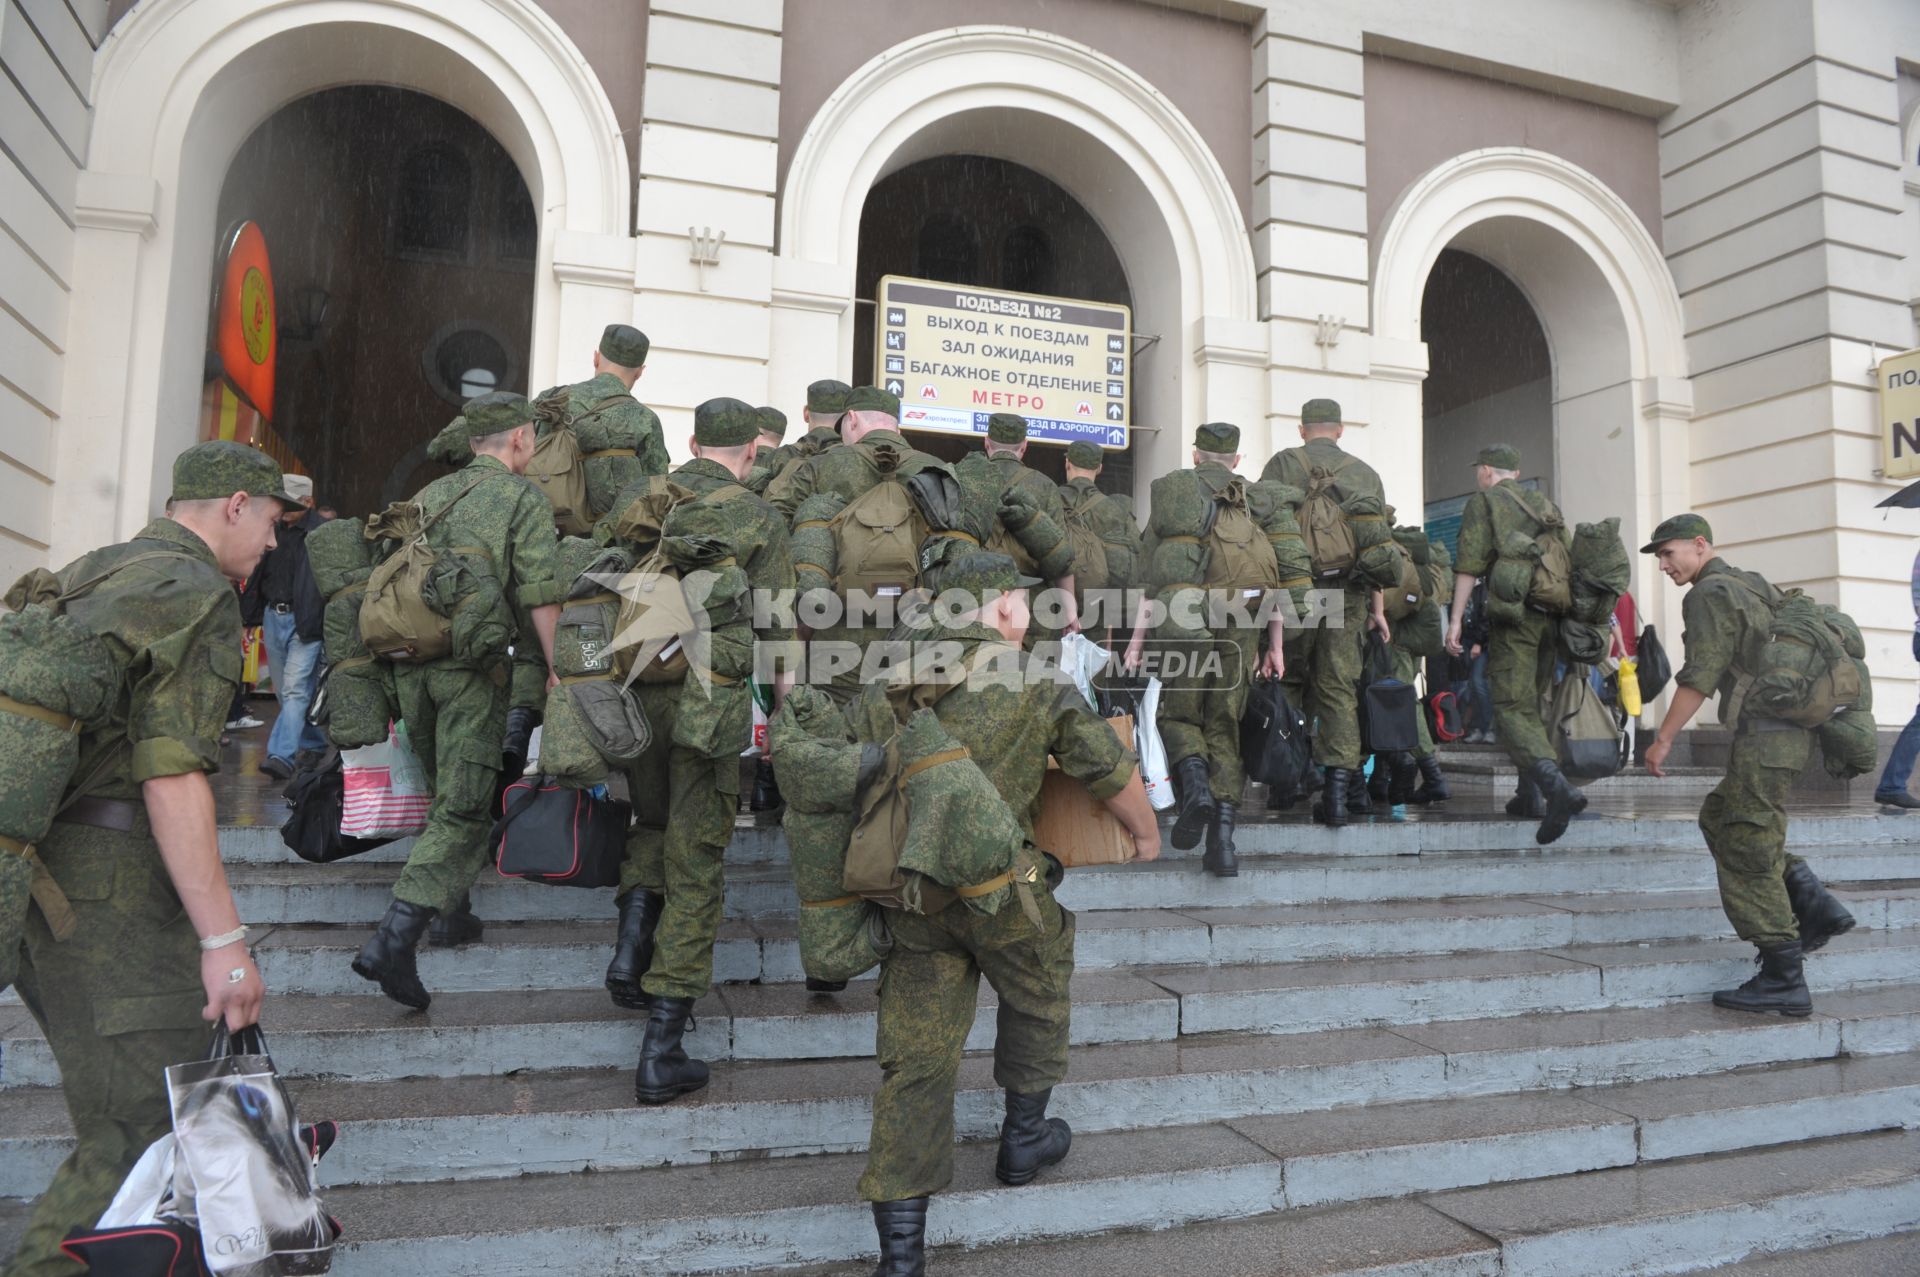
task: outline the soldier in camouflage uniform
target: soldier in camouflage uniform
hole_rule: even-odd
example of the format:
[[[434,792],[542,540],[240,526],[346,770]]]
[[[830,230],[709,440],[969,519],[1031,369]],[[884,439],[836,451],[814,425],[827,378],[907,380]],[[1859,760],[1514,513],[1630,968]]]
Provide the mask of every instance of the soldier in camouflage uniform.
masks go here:
[[[426,1009],[431,999],[417,976],[415,950],[436,914],[460,908],[485,861],[509,701],[510,659],[503,653],[491,668],[476,668],[450,655],[418,664],[396,663],[393,673],[396,699],[410,742],[435,788],[426,829],[414,843],[385,917],[352,964],[357,975],[380,984],[385,995],[414,1009]],[[514,606],[517,644],[539,651],[549,682],[555,626],[568,582],[557,580],[557,539],[550,504],[523,473],[535,447],[532,406],[520,395],[496,392],[468,402],[463,411],[474,460],[463,470],[433,481],[414,498],[431,515],[444,510],[428,531],[428,543],[437,550],[471,546],[484,550],[504,594]]]
[[[708,1066],[687,1056],[681,1043],[694,1002],[711,988],[713,947],[722,915],[725,848],[731,839],[739,789],[739,754],[745,738],[724,738],[716,753],[681,743],[700,734],[688,731],[694,715],[730,720],[751,694],[745,682],[727,682],[716,675],[706,691],[678,685],[646,685],[642,694],[654,742],[628,773],[637,822],[630,832],[619,900],[620,922],[606,984],[617,1005],[649,1011],[635,1081],[637,1101],[657,1105],[706,1085]],[[719,397],[696,407],[691,459],[672,471],[672,480],[725,513],[732,556],[755,591],[773,595],[794,590],[794,576],[785,521],[762,498],[743,490],[742,482],[752,469],[761,423],[757,410],[738,400]],[[793,632],[777,618],[753,634],[760,644],[788,644]],[[784,698],[787,676],[780,674],[774,688],[776,700]],[[624,509],[641,491],[632,488],[617,508]],[[744,733],[751,711],[739,715]]]
[[[1710,696],[1718,694],[1723,723],[1734,731],[1725,777],[1703,803],[1698,822],[1716,866],[1723,910],[1739,936],[1757,946],[1760,966],[1756,976],[1737,988],[1714,993],[1715,1006],[1804,1017],[1812,1010],[1803,970],[1803,956],[1856,925],[1853,916],[1830,894],[1804,859],[1786,852],[1787,794],[1811,756],[1812,732],[1792,724],[1739,711],[1740,684],[1756,670],[1772,624],[1772,587],[1758,574],[1735,568],[1717,555],[1706,519],[1688,512],[1663,521],[1640,552],[1656,556],[1660,569],[1676,586],[1691,586],[1683,600],[1685,664],[1676,676],[1674,698],[1645,757],[1649,772],[1660,777],[1676,738]]]
[[[769,487],[767,499],[790,521],[800,504],[815,493],[830,493],[850,502],[885,479],[876,457],[883,448],[902,454],[893,472],[903,479],[929,468],[947,469],[946,462],[911,447],[898,428],[899,399],[882,388],[863,386],[852,391],[847,401],[849,410],[841,428],[846,442],[793,464]],[[833,669],[829,681],[821,681],[815,663],[823,652],[851,659],[893,632],[894,624],[851,624],[852,617],[844,616],[834,624],[799,636],[810,643],[809,681],[844,705],[860,691],[860,660],[853,660],[851,668]]]
[[[801,417],[808,428],[799,440],[770,449],[763,446],[745,486],[758,493],[766,496],[773,481],[805,459],[840,444],[840,423],[845,414],[850,387],[837,380],[825,379],[810,383]],[[783,438],[785,422],[783,416],[781,437]]]
[[[760,423],[759,444],[753,469],[743,482],[746,487],[757,494],[764,495],[767,486],[796,454],[793,449],[783,443],[788,424],[786,414],[770,406],[760,406],[754,409]]]
[[[1327,771],[1323,797],[1315,807],[1315,816],[1331,827],[1345,825],[1350,802],[1365,802],[1365,787],[1356,783],[1363,760],[1358,698],[1366,633],[1370,628],[1390,637],[1380,591],[1371,589],[1355,575],[1340,583],[1341,593],[1325,621],[1305,643],[1308,650],[1306,669],[1296,669],[1294,686],[1304,693],[1303,713],[1314,722],[1314,760]],[[1375,469],[1339,447],[1344,428],[1340,405],[1329,398],[1308,400],[1301,409],[1301,446],[1277,452],[1265,466],[1261,477],[1307,493],[1316,466],[1336,476],[1332,492],[1342,503],[1356,496],[1370,496],[1384,504],[1384,488]]]
[[[272,546],[280,512],[294,507],[277,464],[257,449],[219,440],[194,446],[175,460],[170,516],[153,520],[133,540],[89,553],[56,574],[62,592],[111,572],[107,580],[65,604],[64,611],[79,627],[105,638],[130,677],[107,721],[82,733],[71,798],[36,851],[73,911],[75,930],[58,940],[40,908],[29,910],[16,987],[54,1054],[77,1141],[29,1217],[6,1277],[53,1277],[78,1271],[58,1246],[71,1229],[91,1227],[149,1144],[171,1128],[164,1068],[205,1055],[208,1022],[222,1018],[235,1030],[256,1022],[264,993],[220,860],[210,773],[216,770],[222,722],[241,678],[241,618],[233,582],[246,578]]]
[[[928,1196],[949,1186],[953,1167],[955,1079],[963,1045],[974,1021],[978,980],[984,974],[999,1000],[994,1077],[1006,1094],[996,1175],[1004,1183],[1021,1186],[1066,1155],[1072,1138],[1065,1122],[1045,1117],[1052,1087],[1066,1075],[1075,925],[1073,915],[1054,900],[1062,869],[1029,842],[1013,868],[1020,897],[987,916],[958,901],[931,917],[890,911],[893,945],[881,972],[876,1055],[885,1076],[874,1102],[869,1159],[857,1191],[872,1204],[882,1255],[877,1277],[903,1277],[921,1272]],[[942,728],[967,749],[1030,836],[1049,754],[1105,804],[1131,833],[1139,860],[1158,856],[1160,836],[1132,754],[1071,684],[1021,647],[1029,615],[1022,579],[1008,556],[975,551],[950,561],[941,569],[941,588],[981,602],[981,606],[937,626],[933,638],[956,645],[951,686],[933,706]],[[859,734],[871,740],[897,721],[884,684],[874,683],[849,712]],[[982,643],[1003,649],[988,659],[975,654]]]
[[[568,398],[567,413],[569,421],[590,413],[609,424],[622,426],[640,441],[633,457],[616,456],[612,482],[604,486],[615,495],[638,478],[665,473],[671,464],[658,415],[633,397],[633,387],[644,373],[650,342],[646,335],[632,325],[608,324],[591,360],[596,374],[588,380],[547,391],[539,399],[563,389]],[[596,509],[595,518],[608,511]]]
[[[1174,595],[1191,593],[1201,580],[1162,579],[1168,568],[1157,566],[1159,545],[1172,539],[1205,541],[1219,491],[1239,478],[1233,469],[1241,461],[1239,427],[1226,423],[1209,423],[1196,428],[1192,466],[1153,481],[1152,513],[1144,544],[1149,586],[1161,601],[1176,607],[1159,632],[1170,654],[1204,653],[1221,657],[1218,667],[1168,679],[1162,692],[1157,722],[1170,760],[1178,803],[1172,837],[1175,848],[1190,849],[1206,831],[1205,868],[1220,877],[1237,876],[1237,855],[1232,839],[1245,780],[1238,730],[1254,675],[1279,678],[1285,673],[1284,608],[1272,606],[1262,588],[1232,600],[1256,620],[1262,610],[1269,611],[1264,655],[1261,630],[1226,611],[1215,617],[1211,599],[1201,611],[1199,628],[1190,628],[1181,620]],[[1258,493],[1248,486],[1248,512],[1262,524],[1274,516],[1272,491]],[[1140,627],[1129,644],[1124,664],[1130,669],[1138,666],[1147,634]]]
[[[1042,618],[1030,628],[1030,640],[1057,639],[1062,633],[1079,631],[1071,549],[1065,535],[1065,509],[1058,487],[1041,473],[1025,465],[1028,425],[1024,417],[1011,413],[994,413],[989,418],[983,454],[968,454],[953,470],[983,526],[990,528],[992,547],[1009,554],[1025,569],[1030,557],[999,516],[1001,502],[1011,491],[1023,494],[1040,514],[1035,523],[1044,528],[1047,520],[1055,531],[1042,534],[1044,539],[1058,538],[1058,549],[1044,561],[1031,564],[1033,571],[1056,588],[1043,599]]]
[[[1122,591],[1137,585],[1142,572],[1141,533],[1128,504],[1121,497],[1100,491],[1096,485],[1104,464],[1104,451],[1091,441],[1077,440],[1066,448],[1065,481],[1060,487],[1060,498],[1068,523],[1081,519],[1103,544],[1106,558],[1105,590]],[[1099,618],[1088,617],[1084,604],[1079,612],[1083,625],[1124,626],[1130,618],[1122,613]],[[1085,593],[1076,562],[1076,584],[1081,584],[1083,604]]]
[[[1563,776],[1540,713],[1541,696],[1551,688],[1557,657],[1557,618],[1529,607],[1518,623],[1492,617],[1488,645],[1488,674],[1497,735],[1519,772],[1518,791],[1505,807],[1509,815],[1542,820],[1535,839],[1543,845],[1558,839],[1572,817],[1587,807],[1586,797]],[[1527,509],[1530,502],[1559,514],[1544,494],[1524,490],[1517,482],[1521,455],[1512,445],[1496,444],[1480,450],[1475,466],[1478,489],[1468,500],[1462,514],[1455,565],[1456,587],[1447,640],[1449,654],[1461,655],[1464,612],[1476,578],[1489,574],[1508,537],[1518,535],[1530,541],[1542,526]],[[1560,535],[1571,545],[1570,535],[1562,527]]]

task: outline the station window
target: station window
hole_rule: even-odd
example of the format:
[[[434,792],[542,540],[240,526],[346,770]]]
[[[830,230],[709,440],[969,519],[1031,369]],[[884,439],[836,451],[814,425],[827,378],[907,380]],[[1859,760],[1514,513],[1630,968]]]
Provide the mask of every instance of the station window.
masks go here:
[[[422,354],[422,371],[435,393],[450,404],[457,405],[477,396],[514,386],[518,371],[500,335],[487,327],[473,322],[457,322],[446,326],[431,338]]]

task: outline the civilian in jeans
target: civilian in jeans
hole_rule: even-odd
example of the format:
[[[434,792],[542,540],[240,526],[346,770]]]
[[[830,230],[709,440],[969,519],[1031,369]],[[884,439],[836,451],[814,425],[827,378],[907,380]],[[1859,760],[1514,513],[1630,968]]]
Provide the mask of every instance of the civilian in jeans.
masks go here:
[[[287,492],[301,499],[303,507],[283,514],[276,547],[266,555],[257,574],[265,606],[263,631],[273,683],[280,711],[270,734],[261,772],[280,780],[291,778],[300,752],[325,749],[325,737],[307,721],[321,666],[324,607],[308,561],[304,536],[324,521],[314,509],[312,478],[300,475],[286,475]]]
[[[1475,584],[1462,619],[1463,640],[1468,649],[1460,657],[1449,657],[1449,681],[1457,704],[1462,708],[1463,742],[1470,744],[1494,743],[1493,717],[1486,647],[1489,640],[1485,578],[1478,578]]]
[[[1909,793],[1907,787],[1916,763],[1920,758],[1920,706],[1898,737],[1875,791],[1875,801],[1884,806],[1907,810],[1920,808],[1920,802]],[[1911,597],[1916,615],[1913,651],[1916,661],[1920,661],[1920,555],[1916,555],[1911,574]]]

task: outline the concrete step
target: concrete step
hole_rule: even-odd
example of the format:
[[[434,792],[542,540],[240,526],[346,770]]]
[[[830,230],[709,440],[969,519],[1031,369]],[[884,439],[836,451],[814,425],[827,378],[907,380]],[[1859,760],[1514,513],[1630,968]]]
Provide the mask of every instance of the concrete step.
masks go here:
[[[1910,1277],[1920,1270],[1920,1230],[1910,1230],[1867,1241],[1783,1253],[1761,1250],[1748,1257],[1704,1271],[1735,1277],[1879,1277]]]
[[[1700,891],[1714,888],[1713,862],[1702,853],[1683,849],[1565,850],[1557,846],[1544,850],[1475,852],[1426,856],[1331,856],[1298,854],[1243,857],[1238,878],[1217,879],[1184,861],[1085,867],[1069,872],[1059,897],[1074,910],[1237,908],[1288,904],[1476,897]],[[257,925],[288,922],[370,927],[385,911],[398,865],[349,861],[328,865],[235,865],[229,873],[241,914]],[[558,921],[615,917],[612,892],[529,885],[488,872],[475,881],[474,908],[487,922]],[[1808,854],[1821,878],[1837,882],[1920,881],[1920,843],[1835,845]],[[785,866],[728,866],[725,910],[732,919],[791,914],[799,906]]]
[[[1728,932],[1716,891],[1546,897],[1532,900],[1500,897],[1215,909],[1094,911],[1078,915],[1077,970],[1110,970],[1134,965],[1217,965],[1487,950],[1542,949],[1611,942],[1650,942],[1715,938]],[[551,923],[490,923],[482,942],[453,951],[422,949],[421,972],[430,988],[452,992],[599,987],[610,955],[613,919]],[[366,927],[280,926],[260,934],[253,945],[264,976],[275,993],[351,996],[368,990],[348,965],[369,932]],[[724,983],[792,983],[802,979],[794,921],[785,914],[723,922],[715,946],[715,979]],[[1837,885],[1862,931],[1920,927],[1920,886]]]
[[[1751,1016],[1694,1003],[1639,1010],[1539,1014],[1515,1018],[1273,1036],[1243,1034],[1075,1049],[1069,1078],[1055,1089],[1053,1109],[1083,1132],[1132,1130],[1302,1113],[1339,1106],[1392,1104],[1662,1079],[1701,1079],[1701,1092],[1643,1093],[1626,1112],[1649,1123],[1644,1137],[1663,1158],[1762,1138],[1688,1115],[1706,1108],[1775,1107],[1821,1096],[1816,1072],[1723,1088],[1702,1075],[1850,1056],[1909,1061],[1920,1046],[1920,1001],[1908,987],[1877,994],[1831,994],[1808,1021]],[[878,1071],[864,1062],[777,1061],[717,1064],[709,1088],[666,1107],[634,1106],[630,1078],[637,1045],[611,1064],[589,1069],[530,1066],[515,1072],[392,1080],[296,1079],[294,1086],[303,1114],[347,1122],[349,1134],[322,1167],[332,1183],[414,1182],[771,1158],[864,1148]],[[0,1197],[37,1192],[68,1147],[65,1111],[56,1088],[39,1086],[0,1090]],[[962,1138],[987,1138],[997,1133],[1002,1103],[989,1056],[975,1053],[960,1064],[957,1121]],[[1772,1122],[1784,1140],[1853,1120],[1805,1116]],[[1903,1088],[1899,1064],[1831,1074]]]
[[[1362,819],[1342,830],[1328,830],[1309,821],[1304,806],[1270,820],[1258,802],[1246,804],[1235,842],[1244,854],[1405,855],[1466,851],[1533,850],[1536,822],[1451,813],[1444,806],[1431,811],[1411,809],[1407,820],[1396,822],[1383,815]],[[1661,802],[1672,811],[1631,817],[1590,813],[1576,819],[1555,847],[1556,851],[1619,847],[1705,849],[1697,825],[1698,796],[1682,796]],[[1795,848],[1890,843],[1920,839],[1920,818],[1890,814],[1869,804],[1858,809],[1826,808],[1816,814],[1796,815],[1789,824],[1789,845]],[[228,863],[299,864],[272,824],[226,824],[220,830],[222,856]],[[777,825],[762,825],[742,815],[728,849],[728,861],[741,864],[784,863],[787,855],[784,837]],[[353,858],[358,863],[403,862],[410,839]],[[1181,852],[1167,844],[1162,849],[1167,859],[1199,859],[1201,848]]]

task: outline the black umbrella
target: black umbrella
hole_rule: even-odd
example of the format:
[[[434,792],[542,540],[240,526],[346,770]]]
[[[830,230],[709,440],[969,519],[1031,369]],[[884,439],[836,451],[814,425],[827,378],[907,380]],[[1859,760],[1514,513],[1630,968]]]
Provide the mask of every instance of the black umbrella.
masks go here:
[[[1920,508],[1920,481],[1916,481],[1876,504],[1876,508]]]

